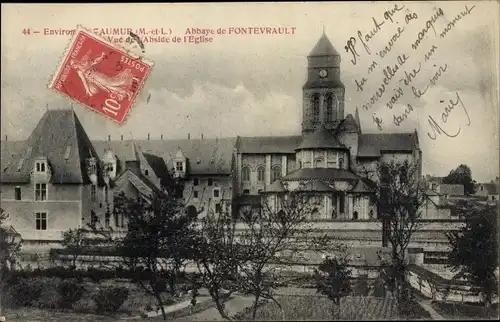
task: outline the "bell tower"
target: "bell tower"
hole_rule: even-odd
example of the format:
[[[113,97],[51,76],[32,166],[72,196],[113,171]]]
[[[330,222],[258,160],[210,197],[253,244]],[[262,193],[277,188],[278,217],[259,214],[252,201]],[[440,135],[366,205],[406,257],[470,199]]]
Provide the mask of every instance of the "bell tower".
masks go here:
[[[341,60],[340,55],[335,49],[324,32],[308,56],[308,68],[307,80],[303,87],[303,94],[302,133],[310,133],[322,125],[327,129],[332,130],[336,128],[339,123],[344,117],[344,103],[345,87],[340,78],[340,64]]]

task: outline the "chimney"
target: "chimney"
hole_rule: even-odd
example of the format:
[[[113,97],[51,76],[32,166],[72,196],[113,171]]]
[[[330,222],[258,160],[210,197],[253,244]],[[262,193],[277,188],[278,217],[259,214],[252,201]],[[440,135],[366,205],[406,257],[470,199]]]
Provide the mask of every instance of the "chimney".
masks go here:
[[[163,140],[163,134],[161,134],[161,140]]]
[[[111,136],[109,134],[108,137],[108,141],[110,141]]]
[[[201,135],[201,139],[203,139],[203,132]]]
[[[190,133],[188,133],[188,139],[190,139]]]
[[[121,139],[123,142],[123,135],[121,135]]]
[[[150,134],[148,132],[148,140],[150,140]]]

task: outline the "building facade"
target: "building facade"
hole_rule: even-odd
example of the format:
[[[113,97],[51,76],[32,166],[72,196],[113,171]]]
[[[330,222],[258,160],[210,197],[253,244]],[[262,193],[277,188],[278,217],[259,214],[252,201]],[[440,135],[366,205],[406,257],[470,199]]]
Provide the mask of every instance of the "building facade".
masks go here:
[[[25,241],[48,241],[60,239],[63,231],[93,222],[116,229],[124,228],[126,219],[113,215],[113,196],[122,192],[129,196],[146,196],[160,190],[166,181],[174,179],[183,180],[182,195],[188,208],[203,215],[208,211],[221,212],[237,207],[259,205],[262,200],[277,200],[283,193],[298,189],[314,195],[314,208],[310,215],[311,221],[358,222],[362,225],[340,224],[341,233],[359,243],[368,237],[367,245],[380,245],[382,228],[368,223],[377,221],[376,208],[370,197],[377,178],[373,176],[379,163],[385,161],[407,159],[422,166],[422,156],[416,131],[409,133],[363,133],[358,113],[345,115],[345,87],[341,80],[341,57],[324,33],[308,56],[307,78],[302,90],[303,98],[302,131],[293,136],[244,137],[209,139],[205,138],[173,140],[168,139],[118,140],[90,141],[73,110],[48,110],[27,141],[2,141],[1,201],[3,209],[11,215],[12,225],[23,237]]]

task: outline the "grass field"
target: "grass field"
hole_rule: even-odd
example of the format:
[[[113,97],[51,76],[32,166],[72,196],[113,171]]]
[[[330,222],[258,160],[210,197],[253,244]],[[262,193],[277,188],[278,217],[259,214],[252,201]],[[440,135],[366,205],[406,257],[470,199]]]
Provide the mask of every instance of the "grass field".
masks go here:
[[[345,320],[392,320],[397,319],[397,316],[393,300],[386,298],[364,297],[346,297],[341,300],[340,319]],[[303,296],[290,296],[282,296],[277,298],[284,310],[286,320],[332,320],[332,303],[327,297],[313,295]],[[258,308],[257,316],[257,320],[264,320],[275,321],[282,320],[281,312],[275,303],[269,302]],[[248,312],[239,319],[244,320],[251,320],[251,313]]]

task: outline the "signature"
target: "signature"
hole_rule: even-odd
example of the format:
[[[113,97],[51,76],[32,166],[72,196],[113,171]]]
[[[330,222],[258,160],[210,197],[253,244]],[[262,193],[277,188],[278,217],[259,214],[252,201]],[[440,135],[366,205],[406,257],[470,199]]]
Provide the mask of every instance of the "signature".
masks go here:
[[[457,137],[461,133],[461,128],[459,125],[457,130],[453,135],[443,129],[441,126],[443,124],[447,124],[448,120],[452,113],[455,107],[460,106],[462,107],[468,119],[468,123],[466,125],[470,127],[471,123],[470,117],[466,108],[458,92],[456,92],[456,97],[457,97],[456,101],[449,100],[450,103],[446,106],[441,114],[441,120],[442,124],[440,125],[432,116],[428,115],[428,122],[431,128],[432,132],[427,134],[432,140],[436,140],[437,136],[443,134],[448,137],[451,138]]]

